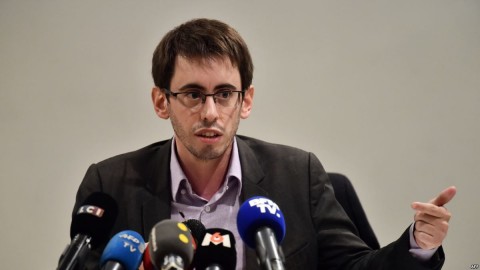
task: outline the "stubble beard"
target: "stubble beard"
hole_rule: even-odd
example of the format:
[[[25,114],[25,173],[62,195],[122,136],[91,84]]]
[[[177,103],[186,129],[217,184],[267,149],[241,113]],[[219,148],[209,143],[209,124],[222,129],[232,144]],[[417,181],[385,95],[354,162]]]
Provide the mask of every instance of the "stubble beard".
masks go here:
[[[223,133],[223,137],[228,139],[224,145],[220,145],[220,148],[216,149],[213,145],[208,145],[201,149],[197,149],[189,140],[189,136],[187,131],[183,127],[178,119],[177,119],[175,114],[170,111],[170,117],[172,126],[175,134],[179,141],[194,157],[200,161],[205,162],[218,159],[222,157],[232,146],[233,142],[233,138],[237,132],[240,120],[239,114],[235,119],[235,122],[232,130],[228,133]],[[209,128],[216,127],[224,131],[225,130],[217,126],[215,122],[213,123],[208,123],[204,121],[200,124],[195,125],[191,130],[191,134],[194,134],[195,130],[202,128]]]

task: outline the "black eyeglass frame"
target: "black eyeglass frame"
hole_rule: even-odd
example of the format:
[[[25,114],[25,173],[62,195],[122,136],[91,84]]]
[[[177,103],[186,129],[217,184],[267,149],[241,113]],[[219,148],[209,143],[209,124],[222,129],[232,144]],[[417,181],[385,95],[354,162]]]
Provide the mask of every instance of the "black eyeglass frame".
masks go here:
[[[242,90],[221,90],[211,94],[206,94],[200,91],[192,91],[178,92],[174,92],[166,88],[162,88],[167,96],[167,100],[168,100],[168,96],[171,95],[177,98],[177,95],[182,94],[184,94],[195,93],[200,95],[202,101],[201,104],[205,104],[207,97],[212,96],[213,99],[216,104],[215,94],[216,95],[224,92],[235,93],[240,93],[241,95],[241,99],[243,100],[245,95],[246,89]]]

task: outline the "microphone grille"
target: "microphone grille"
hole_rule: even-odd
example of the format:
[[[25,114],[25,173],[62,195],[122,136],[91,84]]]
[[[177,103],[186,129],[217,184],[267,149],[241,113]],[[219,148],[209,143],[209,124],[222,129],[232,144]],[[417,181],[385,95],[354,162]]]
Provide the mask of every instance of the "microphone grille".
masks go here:
[[[75,215],[72,218],[72,222],[70,230],[70,235],[72,239],[78,234],[82,234],[90,236],[92,238],[91,243],[93,247],[102,242],[106,241],[111,230],[118,213],[118,207],[114,199],[110,196],[101,192],[96,192],[89,195],[77,210]]]
[[[189,228],[192,235],[195,240],[196,240],[197,244],[202,240],[205,234],[206,229],[204,225],[199,220],[195,219],[189,219],[183,222],[188,228]]]
[[[282,242],[286,233],[286,226],[283,214],[276,203],[266,197],[256,196],[258,197],[253,197],[244,202],[240,207],[237,217],[237,225],[239,233],[243,241],[251,248],[255,248],[255,235],[258,229],[262,227],[267,227],[273,230],[278,243]]]
[[[235,269],[236,265],[236,259],[235,238],[232,232],[225,229],[217,228],[211,228],[206,230],[205,236],[199,244],[194,257],[194,265],[196,270],[203,270],[212,265],[218,265],[222,269]]]
[[[184,266],[188,267],[192,261],[194,250],[194,240],[187,226],[181,222],[177,222],[172,220],[162,220],[153,227],[149,237],[149,244],[148,246],[151,259],[154,266],[160,269],[160,267],[164,262],[165,257],[172,254],[182,258]]]

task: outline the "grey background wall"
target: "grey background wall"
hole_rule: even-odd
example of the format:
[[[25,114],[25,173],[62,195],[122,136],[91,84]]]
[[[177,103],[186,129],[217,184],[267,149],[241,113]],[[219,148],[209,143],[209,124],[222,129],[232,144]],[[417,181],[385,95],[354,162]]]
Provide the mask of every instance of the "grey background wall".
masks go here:
[[[54,269],[59,256],[69,239],[70,214],[77,188],[89,164],[172,136],[171,124],[156,117],[150,104],[150,57],[160,38],[173,27],[191,18],[208,17],[227,21],[243,35],[250,47],[255,63],[254,83],[257,88],[253,115],[241,124],[239,133],[298,147],[314,152],[328,170],[344,173],[352,179],[382,245],[395,240],[412,221],[411,201],[428,200],[449,185],[458,186],[458,195],[448,207],[454,215],[448,237],[444,244],[447,260],[444,269],[468,269],[471,263],[480,263],[479,205],[480,145],[480,1],[411,1],[195,1],[25,1],[1,0],[0,5],[0,180],[0,260],[4,269]]]

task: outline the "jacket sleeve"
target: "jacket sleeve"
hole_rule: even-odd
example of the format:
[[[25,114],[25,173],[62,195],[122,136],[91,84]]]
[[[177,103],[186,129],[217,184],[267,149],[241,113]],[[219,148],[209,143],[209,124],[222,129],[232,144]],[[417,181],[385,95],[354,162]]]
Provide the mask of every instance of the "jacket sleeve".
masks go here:
[[[355,227],[335,198],[333,188],[319,160],[312,154],[310,154],[309,176],[310,180],[310,206],[312,219],[317,233],[316,237],[317,239],[319,263],[318,269],[373,270],[378,269],[415,270],[426,270],[441,269],[444,261],[444,257],[443,248],[439,249],[429,262],[422,262],[414,258],[409,252],[410,246],[408,229],[403,233],[399,239],[388,245],[378,250],[372,250],[357,236]]]

